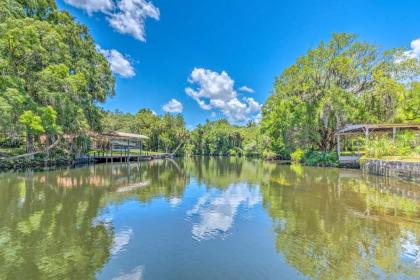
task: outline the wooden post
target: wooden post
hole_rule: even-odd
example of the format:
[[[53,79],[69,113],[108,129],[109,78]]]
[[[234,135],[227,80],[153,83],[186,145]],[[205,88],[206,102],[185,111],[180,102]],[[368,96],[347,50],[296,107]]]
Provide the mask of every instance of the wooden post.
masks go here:
[[[111,163],[113,163],[113,144],[111,139]]]
[[[127,152],[128,150],[127,155],[127,160],[129,163],[130,159],[130,140],[129,139],[127,140],[128,142],[127,141],[128,145]]]
[[[340,156],[340,136],[338,133],[337,138],[337,152],[339,158]]]
[[[369,128],[366,127],[365,130],[365,142],[366,146],[367,146],[369,142],[369,137],[368,139],[369,135]]]
[[[393,142],[395,142],[396,134],[396,128],[394,127],[393,126],[392,135]]]

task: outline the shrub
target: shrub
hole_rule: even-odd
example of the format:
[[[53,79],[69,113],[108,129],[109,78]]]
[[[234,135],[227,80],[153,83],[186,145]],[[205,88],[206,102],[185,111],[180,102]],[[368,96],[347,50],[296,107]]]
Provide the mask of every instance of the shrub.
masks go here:
[[[294,151],[291,155],[291,158],[293,162],[301,162],[302,158],[304,157],[305,153],[302,149],[298,148],[298,149]]]
[[[268,150],[264,150],[262,155],[264,159],[274,159],[276,157],[276,153],[272,152],[274,151]]]
[[[338,166],[338,154],[335,152],[326,152],[314,151],[310,150],[305,153],[303,160],[306,165],[313,166],[327,166],[334,167]]]
[[[0,147],[9,148],[19,148],[24,144],[21,138],[5,138],[0,140]]]
[[[381,137],[375,140],[370,140],[366,148],[365,158],[375,158],[380,159],[384,157],[391,156],[405,156],[418,153],[418,149],[416,143],[414,133],[407,132],[397,135],[396,140],[394,141],[388,137]]]
[[[233,157],[238,155],[237,151],[235,149],[231,149],[228,151],[228,155],[230,156],[234,156]]]

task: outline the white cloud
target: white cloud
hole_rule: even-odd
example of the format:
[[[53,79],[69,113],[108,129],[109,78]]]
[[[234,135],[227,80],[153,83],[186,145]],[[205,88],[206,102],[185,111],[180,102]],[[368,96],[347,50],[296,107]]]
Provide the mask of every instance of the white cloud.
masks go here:
[[[122,77],[127,78],[134,77],[135,75],[135,71],[128,58],[116,50],[115,49],[107,50],[103,49],[99,46],[97,46],[98,51],[102,53],[108,61],[110,65],[112,71]]]
[[[68,4],[77,8],[85,10],[89,15],[90,15],[95,12],[101,12],[105,13],[112,10],[114,6],[112,0],[64,0],[64,2]]]
[[[184,91],[197,102],[202,109],[207,110],[217,109],[230,120],[234,122],[245,122],[253,119],[260,111],[261,105],[252,98],[243,98],[242,101],[238,99],[237,93],[234,87],[234,80],[224,71],[218,73],[211,70],[200,68],[195,68],[192,72],[189,79],[189,83],[196,85],[196,88],[189,87]]]
[[[171,99],[169,102],[162,106],[163,111],[170,113],[180,113],[183,111],[183,107],[182,103],[175,99]]]
[[[90,15],[95,12],[100,12],[106,15],[106,18],[112,28],[118,32],[124,34],[128,34],[141,41],[145,41],[145,20],[149,17],[159,21],[160,16],[160,12],[158,8],[154,6],[152,2],[148,2],[145,0],[117,0],[119,1],[111,0],[63,0],[68,4],[86,11]]]
[[[413,40],[410,45],[411,49],[411,50],[405,52],[404,54],[409,58],[416,58],[420,60],[420,38]]]
[[[251,93],[255,93],[255,90],[247,86],[243,86],[239,88],[239,91]]]
[[[118,10],[116,13],[112,13],[108,18],[110,25],[117,31],[124,34],[128,34],[141,41],[145,41],[145,22],[146,18],[150,17],[158,21],[160,17],[160,11],[151,2],[147,2],[144,0],[122,0],[117,4]]]

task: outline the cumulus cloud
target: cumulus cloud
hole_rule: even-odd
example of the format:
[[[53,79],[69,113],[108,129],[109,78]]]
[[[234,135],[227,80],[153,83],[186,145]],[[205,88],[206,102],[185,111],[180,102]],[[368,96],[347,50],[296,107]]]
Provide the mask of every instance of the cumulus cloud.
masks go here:
[[[114,49],[108,50],[103,49],[99,46],[97,46],[98,51],[102,53],[105,57],[109,63],[112,71],[122,77],[127,78],[133,77],[135,76],[135,72],[134,68],[131,64],[127,57],[122,54],[118,51]]]
[[[247,86],[243,86],[239,88],[239,91],[251,93],[255,93],[255,90]]]
[[[145,41],[145,22],[146,18],[150,17],[156,20],[159,20],[160,14],[159,9],[154,6],[151,2],[147,2],[144,0],[121,0],[117,5],[119,11],[111,14],[108,18],[110,25],[117,31],[124,34],[128,34],[141,41]]]
[[[413,40],[410,45],[411,49],[410,50],[405,52],[404,54],[409,58],[416,58],[420,60],[420,38]]]
[[[64,2],[68,4],[77,8],[85,10],[89,15],[90,15],[95,12],[101,12],[105,13],[112,10],[114,6],[112,0],[64,0]]]
[[[234,87],[234,81],[224,70],[220,73],[211,70],[200,68],[195,68],[192,72],[188,81],[193,85],[195,85],[195,88],[189,87],[185,89],[186,93],[196,101],[203,110],[218,110],[231,121],[239,123],[254,120],[255,116],[261,111],[261,105],[252,98],[244,98],[239,101],[237,92]]]
[[[118,32],[124,34],[128,34],[141,41],[145,41],[145,20],[149,17],[159,21],[160,16],[160,12],[158,8],[154,6],[152,2],[148,2],[145,0],[117,0],[119,1],[111,0],[63,0],[68,4],[84,10],[89,14],[96,12],[100,12],[106,15],[106,18],[111,27]]]
[[[182,103],[175,99],[171,99],[169,102],[162,106],[163,111],[170,113],[180,113],[183,111],[183,107]]]

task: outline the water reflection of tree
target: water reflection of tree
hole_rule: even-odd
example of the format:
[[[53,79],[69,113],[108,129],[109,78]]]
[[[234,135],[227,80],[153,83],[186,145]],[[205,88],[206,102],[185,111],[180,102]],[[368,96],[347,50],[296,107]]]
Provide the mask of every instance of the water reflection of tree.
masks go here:
[[[103,224],[93,222],[98,213],[101,198],[103,191],[95,188],[84,187],[68,189],[52,187],[57,177],[53,175],[28,176],[21,177],[11,176],[7,178],[1,178],[0,205],[0,275],[6,279],[56,279],[72,277],[78,279],[94,278],[96,270],[104,264],[108,258],[112,239],[112,231]]]
[[[379,269],[388,275],[420,276],[412,260],[405,257],[409,247],[418,249],[420,242],[419,203],[414,199],[419,197],[420,188],[377,177],[362,177],[360,173],[346,170],[284,166],[257,160],[214,158],[193,158],[175,161],[158,161],[130,164],[97,165],[85,168],[30,174],[5,174],[0,176],[0,275],[5,278],[37,279],[54,278],[94,278],[96,273],[108,260],[112,246],[114,234],[111,226],[97,220],[107,203],[118,203],[131,198],[146,203],[157,197],[172,198],[181,198],[191,175],[206,186],[223,189],[237,183],[260,185],[263,205],[274,222],[277,251],[282,253],[290,264],[309,277],[329,279],[342,278],[373,278],[379,276]]]
[[[125,165],[123,169],[125,173],[124,182],[117,185],[115,184],[116,178],[111,179],[113,188],[113,192],[108,192],[106,198],[106,202],[114,202],[124,200],[129,197],[134,198],[142,202],[146,203],[150,201],[154,198],[162,197],[167,199],[174,198],[181,198],[189,179],[182,167],[182,162],[165,161],[160,161],[145,162],[139,165],[135,164]],[[130,186],[135,186],[134,188],[130,188]]]
[[[166,161],[155,161],[138,164],[99,165],[81,168],[39,173],[2,174],[0,178],[0,276],[9,279],[53,279],[68,278],[81,279],[94,278],[96,273],[108,260],[113,243],[114,232],[111,225],[97,219],[105,205],[133,198],[145,203],[156,197],[180,197],[188,181],[187,177],[176,164]]]
[[[193,157],[185,160],[184,165],[185,170],[187,170],[191,176],[195,177],[199,182],[211,187],[224,188],[234,183],[244,182],[250,184],[258,184],[262,181],[268,179],[271,171],[277,165],[256,159],[237,158],[235,157],[230,158],[222,157]]]
[[[285,255],[288,262],[307,276],[323,279],[335,279],[348,278],[352,279],[373,278],[380,276],[402,274],[408,276],[420,276],[418,265],[413,263],[417,260],[406,260],[403,243],[411,242],[411,246],[419,248],[419,241],[409,237],[420,237],[420,227],[418,223],[418,203],[412,199],[381,191],[370,184],[358,173],[353,173],[351,177],[342,176],[343,171],[336,169],[305,168],[297,172],[292,169],[279,168],[271,173],[272,180],[261,187],[264,206],[274,220],[277,250]],[[393,215],[391,220],[389,213]],[[380,268],[381,272],[374,268]]]

